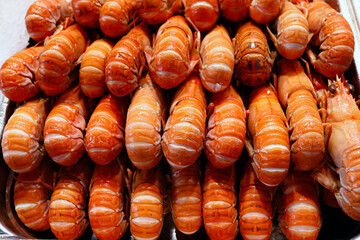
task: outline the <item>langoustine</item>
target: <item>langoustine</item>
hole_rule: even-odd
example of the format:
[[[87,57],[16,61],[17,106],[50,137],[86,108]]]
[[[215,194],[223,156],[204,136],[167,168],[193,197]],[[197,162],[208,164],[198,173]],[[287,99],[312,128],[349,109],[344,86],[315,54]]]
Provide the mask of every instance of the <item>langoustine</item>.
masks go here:
[[[208,109],[209,120],[208,121],[206,138],[204,143],[205,147],[205,153],[209,161],[217,168],[225,168],[235,163],[239,158],[244,146],[246,134],[246,111],[242,100],[240,96],[236,91],[234,87],[230,85],[230,86],[220,93],[214,93],[211,97]]]
[[[138,15],[146,22],[151,25],[156,25],[164,23],[164,22],[175,14],[178,13],[181,8],[181,0],[146,0],[134,0],[138,2],[139,2],[139,7],[137,11]]]
[[[202,188],[203,190],[203,219],[206,232],[208,236],[211,240],[222,240],[235,239],[238,232],[238,213],[236,207],[237,198],[235,189],[236,175],[236,169],[234,165],[221,169],[216,168],[208,161],[206,166]]]
[[[72,6],[75,20],[81,25],[88,28],[95,28],[99,26],[99,20],[100,10],[103,5],[105,2],[105,0],[72,0]]]
[[[186,79],[192,71],[199,60],[198,53],[194,49],[194,43],[193,34],[185,19],[181,16],[174,16],[167,20],[159,29],[156,35],[155,43],[153,41],[154,49],[147,48],[145,52],[151,78],[162,88],[168,89],[176,87]]]
[[[322,161],[325,151],[324,129],[322,123],[318,110],[315,90],[310,80],[305,73],[299,61],[297,60],[291,60],[281,59],[278,63],[278,85],[277,90],[279,99],[283,107],[286,108],[286,114],[289,124],[291,148],[291,160],[295,165],[295,170],[306,171],[313,169]]]
[[[282,0],[252,0],[251,4],[249,8],[249,14],[251,19],[260,24],[267,24],[271,22],[276,18],[279,13]]]
[[[312,36],[309,31],[309,25],[308,21],[305,16],[294,4],[289,1],[284,1],[281,5],[279,14],[276,19],[274,26],[276,29],[276,37],[269,28],[267,28],[270,38],[273,42],[279,54],[288,59],[295,59],[300,57],[304,53],[307,46]]]
[[[93,104],[92,100],[87,98],[81,91],[79,85],[70,88],[62,94],[60,96],[55,103],[45,122],[44,131],[44,145],[47,152],[52,159],[57,163],[61,165],[68,166],[74,165],[81,157],[85,153],[84,132],[88,118],[89,118],[93,108]]]
[[[72,83],[76,79],[76,74],[70,74],[76,64],[77,60],[85,50],[87,46],[87,32],[79,24],[75,24],[59,32],[50,38],[45,45],[43,50],[39,56],[38,61],[38,67],[35,74],[36,80],[41,90],[48,95],[56,95],[65,91]]]
[[[129,224],[129,204],[130,200],[129,197],[130,185],[126,169],[126,162],[125,158],[118,158],[105,165],[96,165],[90,183],[90,193],[88,209],[89,220],[92,230],[97,238],[113,240],[120,239],[125,233]]]
[[[36,85],[35,77],[35,73],[38,63],[37,59],[43,48],[41,45],[36,47],[31,47],[24,50],[18,52],[5,61],[0,70],[0,88],[3,94],[8,98],[13,101],[21,102],[29,99],[37,95],[40,89]]]
[[[253,0],[219,0],[219,4],[222,16],[223,16],[227,19],[233,21],[240,21],[245,19],[249,17],[249,8],[252,1]]]
[[[279,217],[278,215],[279,226],[288,239],[295,239],[293,240],[301,239],[316,240],[322,224],[322,220],[320,214],[320,205],[318,199],[319,190],[317,184],[308,172],[290,172],[280,187],[283,194],[279,206]]]
[[[145,48],[150,46],[150,32],[146,25],[143,23],[133,28],[123,37],[120,40],[113,48],[110,53],[106,62],[105,77],[106,85],[111,93],[117,96],[124,96],[133,92],[138,87],[139,83],[145,63],[145,59],[144,52]]]
[[[93,112],[88,122],[85,137],[85,147],[88,154],[91,159],[98,164],[104,165],[114,160],[120,153],[124,147],[126,111],[129,105],[129,99],[126,97],[120,98],[108,93],[102,98]]]
[[[84,233],[88,225],[88,222],[86,210],[88,201],[88,191],[92,170],[92,165],[88,156],[84,155],[84,157],[75,165],[68,167],[61,167],[57,176],[57,180],[54,191],[51,197],[49,209],[49,222],[51,230],[57,239],[77,239]]]
[[[326,115],[323,120],[325,124],[324,128],[325,132],[326,145],[334,166],[328,167],[324,165],[320,165],[314,173],[314,177],[325,187],[334,193],[338,203],[342,210],[350,217],[356,220],[360,220],[359,184],[358,183],[360,178],[358,165],[359,161],[360,137],[360,112],[353,97],[345,86],[346,83],[338,79],[329,83],[329,89],[321,92],[325,98],[320,98],[321,104],[326,110]],[[332,167],[335,171],[331,170]]]
[[[220,14],[218,0],[207,0],[203,1],[199,0],[182,0],[182,1],[184,8],[184,14],[185,18],[188,18],[195,26],[199,31],[206,31],[210,29],[216,22]]]
[[[36,231],[46,231],[49,227],[49,206],[51,194],[54,186],[56,174],[56,166],[49,158],[43,160],[37,168],[30,172],[20,174],[16,177],[16,181],[14,187],[14,204],[16,213],[20,219],[27,227]]]
[[[72,17],[73,11],[70,1],[64,0],[37,0],[31,4],[26,14],[25,19],[26,28],[31,38],[38,42],[53,34],[56,30],[58,25],[68,17]]]
[[[156,166],[160,161],[163,155],[161,147],[161,139],[163,130],[167,117],[167,111],[164,93],[151,79],[149,73],[143,78],[141,79],[139,88],[135,93],[133,97],[127,113],[125,133],[125,145],[130,161],[138,168],[144,170],[148,170]]]
[[[241,24],[237,30],[235,37],[235,44],[234,48],[235,52],[235,79],[242,84],[249,86],[258,86],[266,82],[270,77],[274,60],[276,55],[270,53],[270,49],[267,42],[266,36],[258,26],[258,25],[251,21],[246,22]]]
[[[279,102],[274,92],[270,86],[265,84],[251,90],[249,102],[249,113],[247,123],[250,135],[253,141],[253,146],[247,142],[246,144],[249,154],[253,160],[252,164],[258,177],[261,182],[268,186],[276,186],[280,184],[286,176],[289,168],[290,160],[290,150],[289,135],[287,125],[287,120]]]
[[[202,84],[204,88],[211,92],[220,92],[227,88],[231,81],[233,73],[234,67],[234,50],[231,41],[230,37],[226,29],[221,25],[217,25],[210,30],[202,41],[200,49],[201,62],[200,71],[199,69]]]
[[[201,83],[197,72],[193,72],[188,78],[177,90],[172,101],[169,112],[169,117],[166,123],[161,143],[163,152],[169,164],[174,168],[179,169],[187,167],[193,164],[199,157],[203,148],[203,142],[205,137],[206,107],[206,102],[205,93]]]
[[[246,240],[265,240],[269,239],[272,231],[272,218],[273,216],[272,201],[275,194],[276,188],[272,188],[265,185],[258,179],[249,161],[247,161],[243,169],[243,174],[240,182],[239,195],[239,226],[242,237]]]
[[[137,1],[127,0],[105,0],[105,2],[100,10],[99,19],[100,28],[103,33],[112,38],[117,38],[128,32],[132,26],[133,22],[131,21],[134,19],[136,10],[138,9],[138,5]]]
[[[317,57],[313,51],[306,51],[312,65],[316,70],[327,77],[332,78],[345,72],[351,64],[353,58],[355,42],[354,41],[354,35],[349,24],[344,17],[328,4],[322,1],[315,1],[305,5],[308,12],[307,19],[309,23],[310,30],[314,35],[311,40],[311,43],[315,46],[319,46],[320,52]]]
[[[130,230],[132,235],[136,240],[147,239],[157,239],[161,232],[163,225],[164,208],[166,196],[166,181],[163,174],[161,165],[159,165],[149,170],[142,170],[138,169],[134,172],[132,184],[130,215]]]
[[[50,110],[50,99],[46,97],[40,97],[35,99],[30,100],[15,110],[5,126],[2,138],[2,152],[5,163],[9,166],[9,168],[16,172],[21,173],[29,172],[35,169],[41,162],[45,155],[45,150],[42,144],[43,140],[43,130],[46,118]]]
[[[86,50],[82,58],[81,64],[79,72],[79,84],[82,91],[85,95],[92,98],[96,98],[100,97],[106,93],[107,89],[105,82],[105,66],[106,60],[109,54],[112,49],[113,45],[112,41],[109,39],[103,38],[105,39],[99,39],[93,42]]]
[[[188,167],[183,169],[177,170],[173,168],[171,170],[171,196],[170,201],[172,213],[173,220],[177,229],[181,232],[188,235],[194,233],[199,230],[202,224],[202,200],[201,177],[200,164],[201,163],[197,162],[192,165]]]

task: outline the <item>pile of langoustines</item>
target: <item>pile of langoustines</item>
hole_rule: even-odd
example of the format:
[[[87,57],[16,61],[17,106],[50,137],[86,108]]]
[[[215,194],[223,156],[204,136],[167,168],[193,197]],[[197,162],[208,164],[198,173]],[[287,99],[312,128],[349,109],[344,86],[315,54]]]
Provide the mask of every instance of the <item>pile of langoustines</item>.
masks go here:
[[[75,239],[81,236],[90,223],[93,233],[100,239],[120,239],[128,228],[135,239],[157,239],[161,233],[166,209],[170,210],[177,229],[186,234],[194,234],[203,224],[210,239],[235,239],[239,230],[244,239],[268,239],[271,233],[273,212],[277,211],[279,226],[289,239],[316,239],[321,226],[318,182],[331,191],[324,191],[325,202],[340,206],[347,215],[360,221],[360,112],[351,94],[353,88],[342,76],[353,60],[354,36],[347,21],[324,1],[288,0],[182,0],[72,0],[38,0],[31,5],[25,18],[28,33],[39,44],[19,52],[7,60],[0,70],[1,90],[6,97],[21,104],[7,122],[2,139],[2,151],[5,162],[17,175],[14,190],[14,205],[19,218],[27,227],[37,231],[50,229],[58,239]],[[242,154],[244,145],[248,153]],[[268,37],[273,44],[269,48]]]

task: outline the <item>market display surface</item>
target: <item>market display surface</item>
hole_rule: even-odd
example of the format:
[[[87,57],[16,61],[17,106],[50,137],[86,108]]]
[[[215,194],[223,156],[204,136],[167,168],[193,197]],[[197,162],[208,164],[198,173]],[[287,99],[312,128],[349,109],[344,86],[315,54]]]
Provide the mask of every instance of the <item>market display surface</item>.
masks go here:
[[[8,59],[0,70],[0,91],[17,106],[5,124],[1,143],[3,160],[11,170],[6,193],[6,210],[12,220],[21,222],[27,237],[70,239],[169,239],[169,215],[174,225],[177,239],[202,239],[223,240],[236,238],[248,240],[285,239],[317,239],[329,215],[324,209],[340,215],[360,231],[360,171],[360,112],[355,97],[355,88],[346,78],[354,56],[355,38],[350,25],[342,15],[326,2],[319,0],[168,0],[37,0],[30,6],[24,20],[33,44]],[[330,239],[324,233],[322,239]]]

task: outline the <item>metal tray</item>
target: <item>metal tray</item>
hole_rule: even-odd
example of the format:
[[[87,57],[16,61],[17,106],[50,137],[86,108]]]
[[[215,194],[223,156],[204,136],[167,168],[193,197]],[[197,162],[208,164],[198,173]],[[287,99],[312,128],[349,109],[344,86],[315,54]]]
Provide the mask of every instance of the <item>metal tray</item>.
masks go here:
[[[0,239],[34,239],[38,238],[47,239],[55,238],[49,230],[41,233],[30,230],[23,225],[18,218],[15,212],[12,199],[13,193],[14,175],[7,166],[2,158],[2,152],[0,155]],[[329,240],[360,240],[360,222],[355,221],[348,217],[339,209],[335,209],[321,204],[323,223],[318,239]],[[349,69],[345,74],[346,79],[355,86],[356,93],[360,94],[360,23],[360,0],[325,0],[337,10],[340,11],[350,24],[355,36],[355,46],[354,59]],[[189,240],[208,239],[203,225],[200,230],[194,234],[187,236],[176,230],[170,212],[165,216],[163,229],[159,239],[174,240]],[[0,93],[0,132],[2,136],[4,126],[16,107],[16,103],[10,101]],[[270,239],[275,240],[286,239],[277,226],[276,218],[274,218],[274,230]],[[90,227],[80,239],[97,239],[92,233]],[[129,228],[122,239],[132,239]],[[239,233],[236,239],[242,239]]]

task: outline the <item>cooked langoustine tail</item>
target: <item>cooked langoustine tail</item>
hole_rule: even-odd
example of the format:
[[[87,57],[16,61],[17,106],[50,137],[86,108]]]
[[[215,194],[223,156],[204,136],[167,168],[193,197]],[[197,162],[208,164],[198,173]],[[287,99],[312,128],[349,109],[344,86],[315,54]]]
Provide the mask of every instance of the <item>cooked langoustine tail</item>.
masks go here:
[[[231,81],[234,69],[234,50],[229,34],[225,28],[221,25],[217,25],[210,30],[202,41],[200,48],[201,63],[200,70],[199,69],[202,84],[204,88],[211,92],[220,92],[227,88]]]
[[[253,160],[252,164],[257,175],[261,182],[268,186],[276,186],[280,184],[286,176],[289,168],[290,160],[290,148],[289,135],[287,125],[287,120],[280,104],[273,90],[267,83],[251,90],[249,102],[249,114],[247,122],[248,129],[253,142],[253,147],[249,144],[246,145],[249,153]]]
[[[203,219],[206,232],[208,236],[212,240],[232,240],[237,236],[238,230],[238,212],[236,208],[236,204],[237,200],[235,188],[236,176],[236,169],[234,165],[221,169],[216,168],[208,161],[206,166],[202,188],[203,190]]]
[[[102,165],[110,162],[118,156],[124,147],[126,112],[130,102],[128,97],[117,97],[109,93],[102,98],[93,112],[88,122],[85,137],[85,148],[90,158],[95,162]]]
[[[45,158],[37,168],[30,172],[26,173],[22,173],[17,176],[14,188],[14,204],[16,213],[20,219],[27,227],[36,231],[46,231],[49,227],[49,206],[51,194],[55,183],[56,171],[55,163],[49,158]]]
[[[125,133],[125,145],[130,161],[138,168],[144,170],[148,170],[156,166],[160,161],[163,155],[161,147],[161,140],[164,124],[167,118],[167,106],[164,94],[161,88],[156,85],[151,79],[149,73],[145,77],[140,80],[140,85],[133,97],[127,113]]]
[[[207,132],[206,138],[204,143],[205,151],[208,160],[217,168],[225,168],[235,163],[239,158],[244,146],[246,134],[246,111],[242,99],[233,86],[230,86],[223,91],[218,93],[214,93],[211,97],[208,109],[209,118],[206,132]]]
[[[53,34],[56,30],[58,25],[68,17],[72,17],[73,11],[70,1],[64,0],[37,0],[32,3],[29,8],[26,14],[25,19],[26,28],[31,38],[38,42]]]
[[[273,215],[272,202],[276,189],[277,188],[272,188],[265,185],[257,178],[256,174],[251,165],[250,161],[246,161],[240,183],[239,194],[239,226],[242,237],[246,240],[265,240],[269,239],[272,231],[272,219]]]
[[[319,46],[320,52],[317,56],[309,47],[307,53],[311,63],[317,71],[329,78],[334,78],[347,70],[353,60],[355,43],[354,40],[354,35],[350,26],[346,19],[328,4],[323,1],[314,1],[305,5],[308,12],[307,19],[309,23],[310,30],[314,35],[311,40],[311,43],[315,46]]]
[[[130,230],[132,235],[136,240],[149,239],[157,239],[160,235],[163,225],[164,207],[166,196],[166,181],[163,174],[161,165],[159,165],[149,170],[142,170],[138,169],[134,172],[132,184],[131,202],[130,211]]]
[[[290,172],[280,187],[283,194],[279,207],[279,214],[278,218],[280,227],[288,239],[301,240],[299,239],[316,240],[322,224],[320,212],[320,205],[318,199],[319,191],[318,186],[311,176],[309,172]]]
[[[283,0],[252,0],[251,4],[249,8],[249,14],[251,19],[260,24],[267,24],[273,21],[277,16],[279,14],[281,2]]]
[[[253,0],[219,0],[220,11],[221,11],[222,16],[229,20],[237,22],[248,18],[249,16],[249,8],[252,1]]]
[[[95,28],[99,26],[99,20],[100,10],[103,5],[105,2],[105,0],[72,0],[72,5],[74,13],[74,17],[76,21],[77,22],[81,25],[88,28]]]
[[[276,33],[276,37],[269,28],[267,28],[270,38],[273,42],[279,54],[288,59],[295,59],[300,57],[304,53],[307,46],[313,34],[310,34],[308,21],[305,16],[294,4],[289,1],[284,1],[281,5],[279,14],[276,19],[275,23]]]
[[[250,20],[246,22],[240,24],[240,25],[236,32],[235,39],[235,44],[234,48],[235,52],[235,79],[242,84],[249,86],[258,86],[266,82],[270,77],[274,60],[275,55],[271,54],[269,46],[267,42],[266,36],[261,29],[257,24]]]
[[[295,170],[306,171],[313,169],[322,161],[325,151],[324,129],[322,123],[318,110],[315,90],[310,80],[304,71],[299,61],[297,60],[291,60],[281,59],[278,63],[278,71],[277,90],[279,99],[283,106],[286,110],[286,114],[289,124],[291,148],[291,160],[295,165]]]
[[[177,229],[181,232],[188,235],[194,233],[199,230],[202,224],[202,200],[201,177],[200,165],[199,161],[188,167],[183,169],[177,170],[173,168],[171,170],[171,182],[172,184],[170,201],[172,213],[173,220],[175,224]]]
[[[165,22],[158,30],[154,44],[154,49],[147,48],[145,51],[151,77],[161,88],[169,89],[177,86],[183,82],[190,74],[199,60],[198,52],[194,48],[193,34],[184,17],[178,15],[172,17]]]
[[[216,22],[220,14],[219,8],[219,4],[217,0],[182,0],[182,1],[184,8],[184,16],[190,20],[196,27],[199,31],[206,31],[210,29]]]
[[[87,49],[83,56],[79,72],[79,84],[82,91],[86,96],[93,98],[97,98],[103,96],[107,90],[105,82],[105,66],[106,60],[111,50],[112,50],[113,44],[111,40],[106,38],[95,40]]]
[[[35,73],[38,63],[38,55],[43,51],[43,46],[37,46],[35,47],[31,47],[24,50],[18,52],[5,61],[0,70],[0,88],[3,94],[8,98],[13,101],[19,102],[27,100],[37,95],[40,89],[36,85],[35,77]]]
[[[126,170],[126,158],[117,158],[105,165],[96,165],[91,179],[90,188],[90,195],[88,208],[89,220],[92,230],[99,240],[103,239],[113,240],[120,239],[125,233],[129,224],[129,191],[130,189],[128,176]]]
[[[131,93],[138,87],[144,66],[145,66],[145,57],[144,52],[145,48],[150,47],[150,32],[147,26],[143,23],[131,29],[125,36],[121,38],[111,51],[106,62],[105,77],[106,85],[111,93],[117,96],[124,96]]]
[[[72,87],[60,95],[45,122],[44,131],[44,145],[47,152],[52,159],[57,163],[64,166],[70,166],[75,164],[81,157],[85,153],[84,132],[88,118],[89,118],[93,108],[93,101],[85,96],[81,91],[79,85]]]
[[[193,72],[188,78],[177,90],[172,101],[169,112],[170,114],[165,126],[164,132],[162,138],[162,150],[169,164],[174,168],[179,169],[187,167],[193,164],[197,160],[201,153],[203,148],[203,142],[205,138],[206,104],[205,92],[202,86],[197,72]]]
[[[32,171],[40,164],[45,155],[45,150],[43,144],[43,130],[46,118],[50,110],[50,99],[47,97],[39,97],[29,101],[17,108],[8,121],[4,129],[2,140],[2,153],[4,161],[14,172],[23,173]]]
[[[70,74],[74,68],[79,57],[85,52],[87,45],[87,31],[78,24],[74,24],[64,30],[60,31],[49,39],[44,46],[43,50],[38,57],[38,67],[35,74],[36,80],[41,90],[48,95],[56,95],[65,91],[72,83],[75,79],[77,74],[74,73]]]
[[[168,0],[164,1],[152,0],[134,0],[138,2],[139,2],[139,6],[140,6],[137,11],[138,15],[146,22],[151,25],[156,25],[164,23],[165,21],[175,14],[178,13],[182,6],[181,5],[181,0]]]
[[[131,28],[133,23],[132,21],[138,8],[138,2],[131,0],[106,0],[100,10],[99,17],[100,28],[103,33],[112,38],[117,38],[128,32]]]
[[[88,225],[87,212],[86,212],[88,200],[88,192],[92,170],[92,164],[87,155],[84,155],[80,161],[75,165],[68,167],[62,166],[57,176],[57,180],[54,191],[51,197],[49,211],[49,221],[51,230],[58,239],[78,239],[85,231]]]

